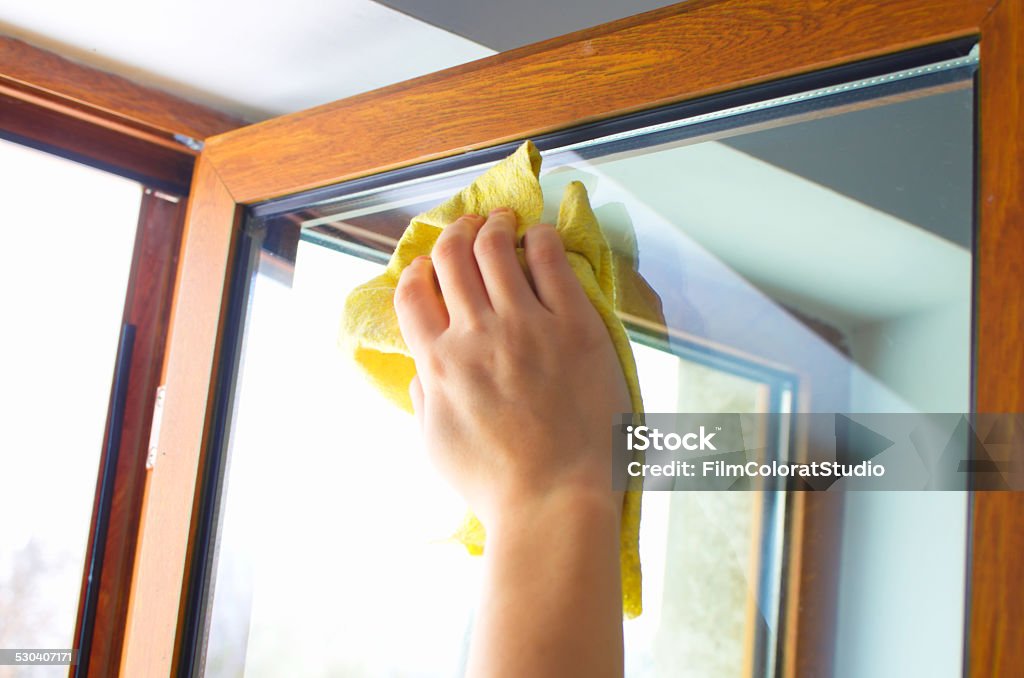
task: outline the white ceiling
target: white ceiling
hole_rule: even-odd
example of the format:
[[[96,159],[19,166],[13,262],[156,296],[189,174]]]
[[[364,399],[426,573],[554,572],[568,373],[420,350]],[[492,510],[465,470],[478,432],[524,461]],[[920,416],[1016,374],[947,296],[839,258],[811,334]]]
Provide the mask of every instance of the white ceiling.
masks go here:
[[[287,3],[238,0],[97,0],[85,3],[80,0],[0,0],[0,32],[100,68],[239,116],[253,122],[346,97],[494,54],[492,50],[369,0],[291,0]]]

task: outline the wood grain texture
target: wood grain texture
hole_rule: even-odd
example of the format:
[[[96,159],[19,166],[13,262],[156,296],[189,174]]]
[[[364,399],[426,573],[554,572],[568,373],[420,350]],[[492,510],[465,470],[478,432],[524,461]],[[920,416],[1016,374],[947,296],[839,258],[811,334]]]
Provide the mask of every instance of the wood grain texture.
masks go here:
[[[157,461],[146,482],[141,525],[127,621],[127,634],[121,667],[121,676],[169,676],[172,670],[194,499],[215,361],[229,261],[240,211],[213,167],[200,156],[187,215],[181,261],[176,281],[163,381],[167,387]]]
[[[140,85],[125,78],[88,67],[10,37],[0,36],[0,85],[15,88],[49,100],[68,111],[78,111],[84,116],[95,116],[115,124],[141,129],[166,138],[178,133],[200,140],[245,125],[243,120],[155,89]]]
[[[976,33],[993,0],[903,0],[897,4],[881,0],[805,0],[797,2],[770,0],[696,0],[517,50],[404,83],[265,122],[209,139],[208,148],[214,164],[240,202],[253,202],[584,123]]]
[[[156,389],[160,382],[173,288],[183,228],[184,199],[177,202],[158,196],[148,188],[143,196],[127,293],[123,322],[135,325],[136,329],[113,493],[90,654],[80,661],[88,661],[88,675],[116,676],[120,663],[145,477],[145,465]],[[80,602],[80,624],[84,600]]]
[[[987,20],[981,44],[980,91],[980,160],[978,258],[978,318],[976,342],[979,348],[977,359],[977,410],[983,412],[1024,412],[1024,294],[1024,136],[1024,4],[1019,0],[1004,0]]]
[[[838,579],[841,551],[844,497],[842,493],[813,492],[791,492],[787,500],[791,502],[787,518],[787,570],[782,589],[783,636],[781,646],[781,675],[787,678],[833,675],[838,614]]]
[[[992,492],[978,492],[974,499],[972,526],[974,536],[971,568],[968,661],[968,675],[972,678],[1015,678],[1020,676],[1024,660],[1024,597],[1021,590],[1021,574],[1024,562],[1024,495],[1020,492]]]
[[[1024,1],[1002,0],[985,22],[981,39],[980,96],[979,228],[977,261],[976,408],[979,412],[1024,412],[1024,190]],[[1024,591],[1020,580],[1024,569],[1024,492],[977,492],[973,501],[968,656],[969,677],[978,678],[1019,676],[1024,666]]]
[[[35,102],[0,93],[0,137],[120,175],[166,192],[186,195],[190,185],[195,156],[182,146],[174,147],[158,144],[74,117]]]
[[[195,151],[170,135],[139,124],[133,124],[105,114],[92,111],[79,105],[62,99],[39,93],[30,87],[0,81],[0,94],[45,108],[54,113],[115,132],[128,137],[133,137],[151,144],[195,156]]]

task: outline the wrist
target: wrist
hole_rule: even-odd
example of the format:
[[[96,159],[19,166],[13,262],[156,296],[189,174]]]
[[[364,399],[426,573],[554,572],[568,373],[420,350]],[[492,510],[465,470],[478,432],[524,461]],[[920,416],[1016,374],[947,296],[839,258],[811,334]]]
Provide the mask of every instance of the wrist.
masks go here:
[[[513,493],[494,503],[484,520],[489,541],[529,531],[557,529],[560,533],[570,534],[586,531],[607,529],[617,532],[621,521],[623,494],[608,487],[599,489],[589,485],[567,484],[540,492]]]

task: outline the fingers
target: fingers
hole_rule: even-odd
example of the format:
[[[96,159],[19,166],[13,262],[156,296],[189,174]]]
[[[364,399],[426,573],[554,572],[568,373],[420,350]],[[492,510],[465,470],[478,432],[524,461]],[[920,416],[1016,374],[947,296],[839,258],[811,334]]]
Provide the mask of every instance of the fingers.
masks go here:
[[[491,212],[476,238],[473,248],[474,255],[492,307],[500,313],[517,308],[527,308],[537,303],[536,297],[530,287],[515,251],[516,231],[517,222],[514,212],[506,208],[500,208]]]
[[[492,212],[486,221],[474,214],[461,217],[444,229],[434,246],[431,259],[448,314],[442,332],[450,322],[478,319],[494,311],[503,312],[530,307],[538,301],[552,312],[563,314],[577,309],[588,300],[567,259],[561,239],[552,226],[543,224],[530,229],[524,239],[525,256],[535,286],[532,291],[515,252],[516,220],[513,211],[502,208]],[[425,319],[428,339],[439,334],[435,308],[429,307],[424,311],[432,317]],[[410,278],[409,295],[418,296],[427,284],[416,275]],[[412,326],[409,331],[416,335],[418,328]],[[410,310],[410,318],[420,317]],[[406,342],[417,342],[415,336]]]
[[[455,322],[465,319],[477,318],[490,311],[491,307],[473,251],[473,246],[479,229],[484,219],[472,214],[460,218],[445,228],[434,245],[431,258],[450,318]]]
[[[401,334],[414,356],[447,329],[449,323],[444,304],[441,299],[431,260],[426,257],[418,257],[404,269],[395,290],[394,304]]]
[[[557,314],[564,314],[576,311],[589,302],[583,289],[568,261],[561,238],[552,226],[545,224],[539,224],[527,230],[524,240],[525,257],[531,274],[538,299],[550,311]]]

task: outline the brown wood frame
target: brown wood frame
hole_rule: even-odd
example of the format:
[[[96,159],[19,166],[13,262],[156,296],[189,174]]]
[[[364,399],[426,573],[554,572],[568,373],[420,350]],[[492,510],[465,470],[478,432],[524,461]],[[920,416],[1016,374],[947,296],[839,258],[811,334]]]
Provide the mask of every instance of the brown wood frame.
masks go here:
[[[88,654],[80,656],[79,662],[85,664],[89,675],[117,675],[122,651],[130,587],[140,521],[145,470],[156,390],[159,385],[169,322],[174,280],[183,232],[185,201],[147,188],[143,195],[122,323],[135,325],[134,347],[128,370],[127,393],[122,417],[110,509],[103,548],[98,595],[92,621],[92,638]],[[92,546],[100,509],[100,488],[98,484],[90,530],[86,563],[93,557]],[[78,639],[84,622],[87,577],[83,577],[75,635]],[[104,450],[114,432],[108,429],[104,435]],[[102,480],[108,459],[103,457],[99,474]]]
[[[175,134],[201,143],[206,137],[243,126],[242,120],[66,59],[12,38],[0,36],[0,136],[138,181],[144,186],[122,322],[136,327],[111,496],[95,609],[91,619],[93,633],[90,652],[79,659],[88,666],[88,675],[118,675],[141,512],[147,450],[155,396],[163,364],[173,287],[184,226],[185,205],[197,152],[176,138]],[[97,485],[85,563],[91,563],[100,498]],[[78,639],[85,620],[85,592],[89,580],[83,578],[74,638]],[[103,478],[108,458],[102,458],[99,478]],[[106,449],[112,432],[107,429],[102,449]]]
[[[177,669],[179,632],[200,469],[209,432],[206,425],[215,377],[232,251],[244,205],[622,114],[957,38],[977,36],[981,43],[978,267],[975,336],[975,390],[977,411],[1020,411],[1024,406],[1024,361],[1021,354],[1024,276],[1024,141],[1021,83],[1024,78],[1022,0],[846,0],[783,2],[768,0],[694,0],[524,48],[317,108],[278,118],[208,140],[194,181],[165,373],[168,389],[159,460],[148,481],[143,530],[132,593],[132,612],[122,670],[127,675],[166,676]],[[1011,676],[1024,664],[1024,598],[1017,575],[1024,566],[1024,493],[978,493],[973,498],[968,654],[970,676]],[[786,676],[831,675],[831,657],[816,656],[811,616],[801,609],[788,633]],[[803,607],[813,604],[814,582],[798,578],[793,592]]]
[[[111,74],[87,67],[10,37],[0,36],[0,130],[7,138],[122,175],[159,190],[181,196],[187,195],[197,152],[186,141],[201,143],[210,136],[235,129],[245,124],[242,120]]]

